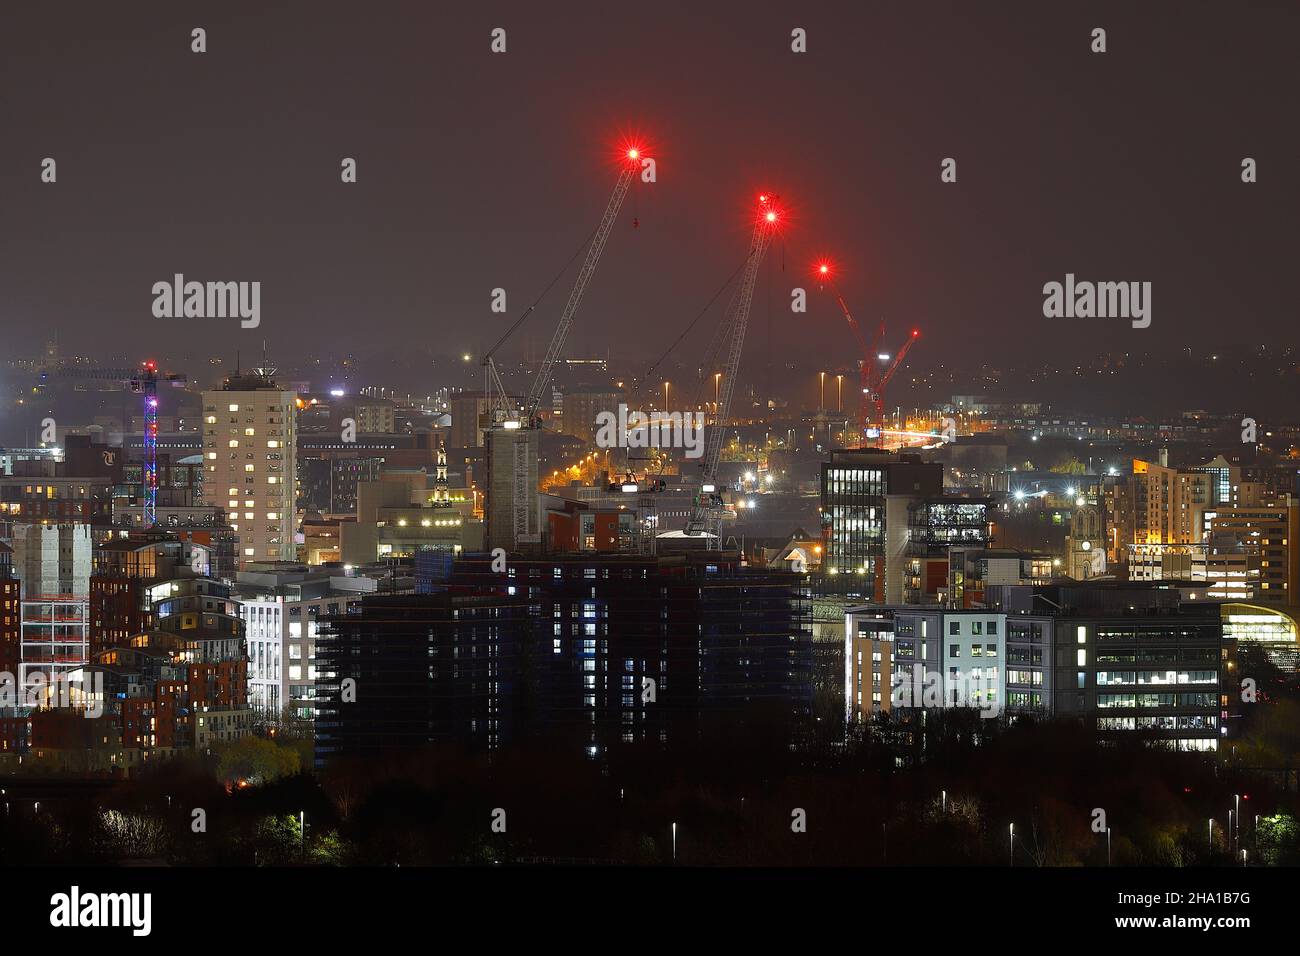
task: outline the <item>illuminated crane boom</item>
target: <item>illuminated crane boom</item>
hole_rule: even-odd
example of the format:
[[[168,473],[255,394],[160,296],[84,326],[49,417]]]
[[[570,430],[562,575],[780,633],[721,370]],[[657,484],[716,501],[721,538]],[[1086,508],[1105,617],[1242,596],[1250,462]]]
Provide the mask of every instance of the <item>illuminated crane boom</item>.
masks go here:
[[[580,303],[601,256],[633,180],[640,168],[640,152],[636,149],[628,149],[626,162],[616,182],[599,225],[592,239],[583,262],[524,407],[524,420],[527,428],[537,421],[537,413],[550,382],[555,364],[558,360]]]
[[[885,336],[885,321],[881,320],[874,340],[869,348],[859,324],[851,313],[844,299],[832,285],[831,290],[858,343],[861,353],[860,366],[860,410],[859,437],[866,437],[874,427],[883,440],[884,389],[901,365],[920,333],[915,329],[892,358],[880,352]],[[816,268],[817,279],[824,283],[829,282],[832,271],[830,264],[822,261]],[[882,372],[878,363],[890,360],[888,367]]]
[[[721,386],[714,421],[708,433],[706,451],[702,465],[703,471],[701,494],[694,507],[686,529],[687,535],[708,534],[714,528],[720,528],[722,500],[717,488],[717,476],[747,325],[759,269],[780,220],[776,196],[759,196],[759,213],[754,226],[749,254],[743,269],[741,279],[724,318],[723,344],[727,350],[722,370]],[[717,548],[722,546],[719,533],[715,536]],[[714,547],[712,538],[707,546]]]

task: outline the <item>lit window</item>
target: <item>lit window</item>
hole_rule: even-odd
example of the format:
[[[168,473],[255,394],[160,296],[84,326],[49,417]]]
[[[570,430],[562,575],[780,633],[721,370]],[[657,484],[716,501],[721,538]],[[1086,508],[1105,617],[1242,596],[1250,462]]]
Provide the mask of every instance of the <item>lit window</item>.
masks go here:
[[[230,404],[228,407],[229,411],[234,412],[238,412],[239,408],[238,404]]]

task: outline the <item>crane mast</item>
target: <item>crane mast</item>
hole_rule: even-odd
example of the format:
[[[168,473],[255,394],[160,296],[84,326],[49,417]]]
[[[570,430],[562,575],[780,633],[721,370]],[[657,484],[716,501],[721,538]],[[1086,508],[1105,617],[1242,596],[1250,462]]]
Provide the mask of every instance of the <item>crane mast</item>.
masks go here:
[[[688,535],[708,534],[721,526],[722,498],[717,489],[717,476],[747,325],[759,268],[773,237],[779,217],[775,207],[776,197],[761,196],[759,215],[754,227],[749,253],[739,284],[724,318],[722,344],[727,350],[722,370],[722,377],[715,419],[709,432],[703,464],[701,493],[695,504],[686,529]],[[716,532],[707,542],[708,548],[721,548],[721,535]]]
[[[157,442],[158,438],[158,397],[157,388],[160,378],[155,361],[146,361],[137,369],[85,369],[73,367],[60,370],[61,374],[78,378],[128,382],[132,392],[141,394],[143,398],[144,424],[142,454],[143,526],[152,528],[157,522],[158,468]],[[186,375],[164,374],[162,379],[178,388],[188,381]]]

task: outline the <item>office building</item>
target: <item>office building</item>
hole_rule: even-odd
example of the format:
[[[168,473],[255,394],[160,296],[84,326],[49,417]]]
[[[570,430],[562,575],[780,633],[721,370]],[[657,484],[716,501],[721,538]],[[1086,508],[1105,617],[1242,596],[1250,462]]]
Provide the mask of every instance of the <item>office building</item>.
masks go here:
[[[318,623],[329,617],[350,612],[365,595],[377,592],[376,579],[338,569],[311,569],[301,566],[253,565],[237,574],[235,590],[244,624],[249,661],[249,704],[266,718],[275,721],[288,707],[296,718],[313,719],[315,715],[316,648]]]
[[[294,559],[294,524],[296,464],[296,393],[275,387],[271,369],[235,374],[226,380],[221,390],[203,392],[204,421],[205,491],[210,503],[226,507],[230,528],[240,536],[240,562]]]
[[[883,604],[887,596],[887,553],[894,555],[893,589],[901,596],[906,557],[909,508],[913,502],[941,495],[943,466],[936,462],[923,462],[918,456],[869,450],[833,450],[829,461],[822,464],[821,493],[824,549],[822,586],[829,592],[852,594]]]

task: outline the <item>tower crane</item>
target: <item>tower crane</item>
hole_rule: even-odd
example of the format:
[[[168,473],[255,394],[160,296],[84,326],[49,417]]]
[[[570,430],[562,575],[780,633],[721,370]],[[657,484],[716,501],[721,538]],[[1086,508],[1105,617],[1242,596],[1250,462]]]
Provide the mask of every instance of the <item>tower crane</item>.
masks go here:
[[[873,341],[869,346],[857,321],[853,316],[845,300],[831,282],[832,267],[824,261],[815,268],[819,282],[828,285],[856,339],[861,353],[859,362],[860,386],[859,439],[873,438],[883,446],[884,422],[884,390],[921,333],[915,328],[892,357],[881,351],[885,336],[885,321],[881,319]],[[879,363],[890,362],[887,367]]]
[[[500,377],[493,357],[535,309],[538,303],[529,306],[482,358],[489,409],[489,422],[485,436],[489,497],[486,515],[488,546],[513,548],[519,544],[539,540],[540,531],[535,531],[540,408],[575,316],[621,210],[633,180],[644,163],[642,149],[632,145],[620,157],[620,171],[600,221],[586,247],[586,253],[545,355],[521,408],[516,408]],[[577,253],[542,293],[543,297],[570,266]],[[498,502],[508,497],[508,507]]]
[[[760,194],[748,255],[743,267],[740,281],[724,316],[720,343],[726,352],[721,374],[721,385],[714,420],[708,434],[705,454],[703,459],[701,493],[694,504],[686,529],[686,536],[709,535],[706,545],[709,549],[721,548],[720,522],[723,511],[723,501],[717,486],[717,475],[751,306],[759,269],[781,220],[780,197]]]
[[[176,387],[183,387],[188,380],[184,374],[159,374],[156,361],[145,361],[138,369],[87,369],[71,366],[60,369],[59,374],[69,377],[129,383],[131,392],[141,394],[143,398],[144,422],[142,468],[142,482],[144,494],[143,525],[147,528],[153,527],[157,520],[158,468],[157,460],[158,418],[157,386],[160,379]]]
[[[877,441],[882,445],[884,441],[885,408],[885,388],[898,370],[907,354],[920,335],[919,329],[914,329],[899,348],[888,366],[872,381],[870,396],[874,412],[874,421],[878,430]],[[883,339],[884,324],[882,320],[881,327],[881,335]],[[884,362],[885,355],[877,356]],[[868,436],[871,430],[868,426]]]
[[[492,410],[492,426],[501,427],[512,421],[518,422],[513,427],[536,427],[539,423],[539,409],[587,286],[591,280],[633,180],[641,167],[642,153],[638,147],[626,149],[621,169],[600,221],[589,243],[584,260],[551,339],[547,352],[521,410],[517,412],[496,368],[494,355],[536,308],[536,304],[530,306],[485,354],[481,363],[485,369]]]

